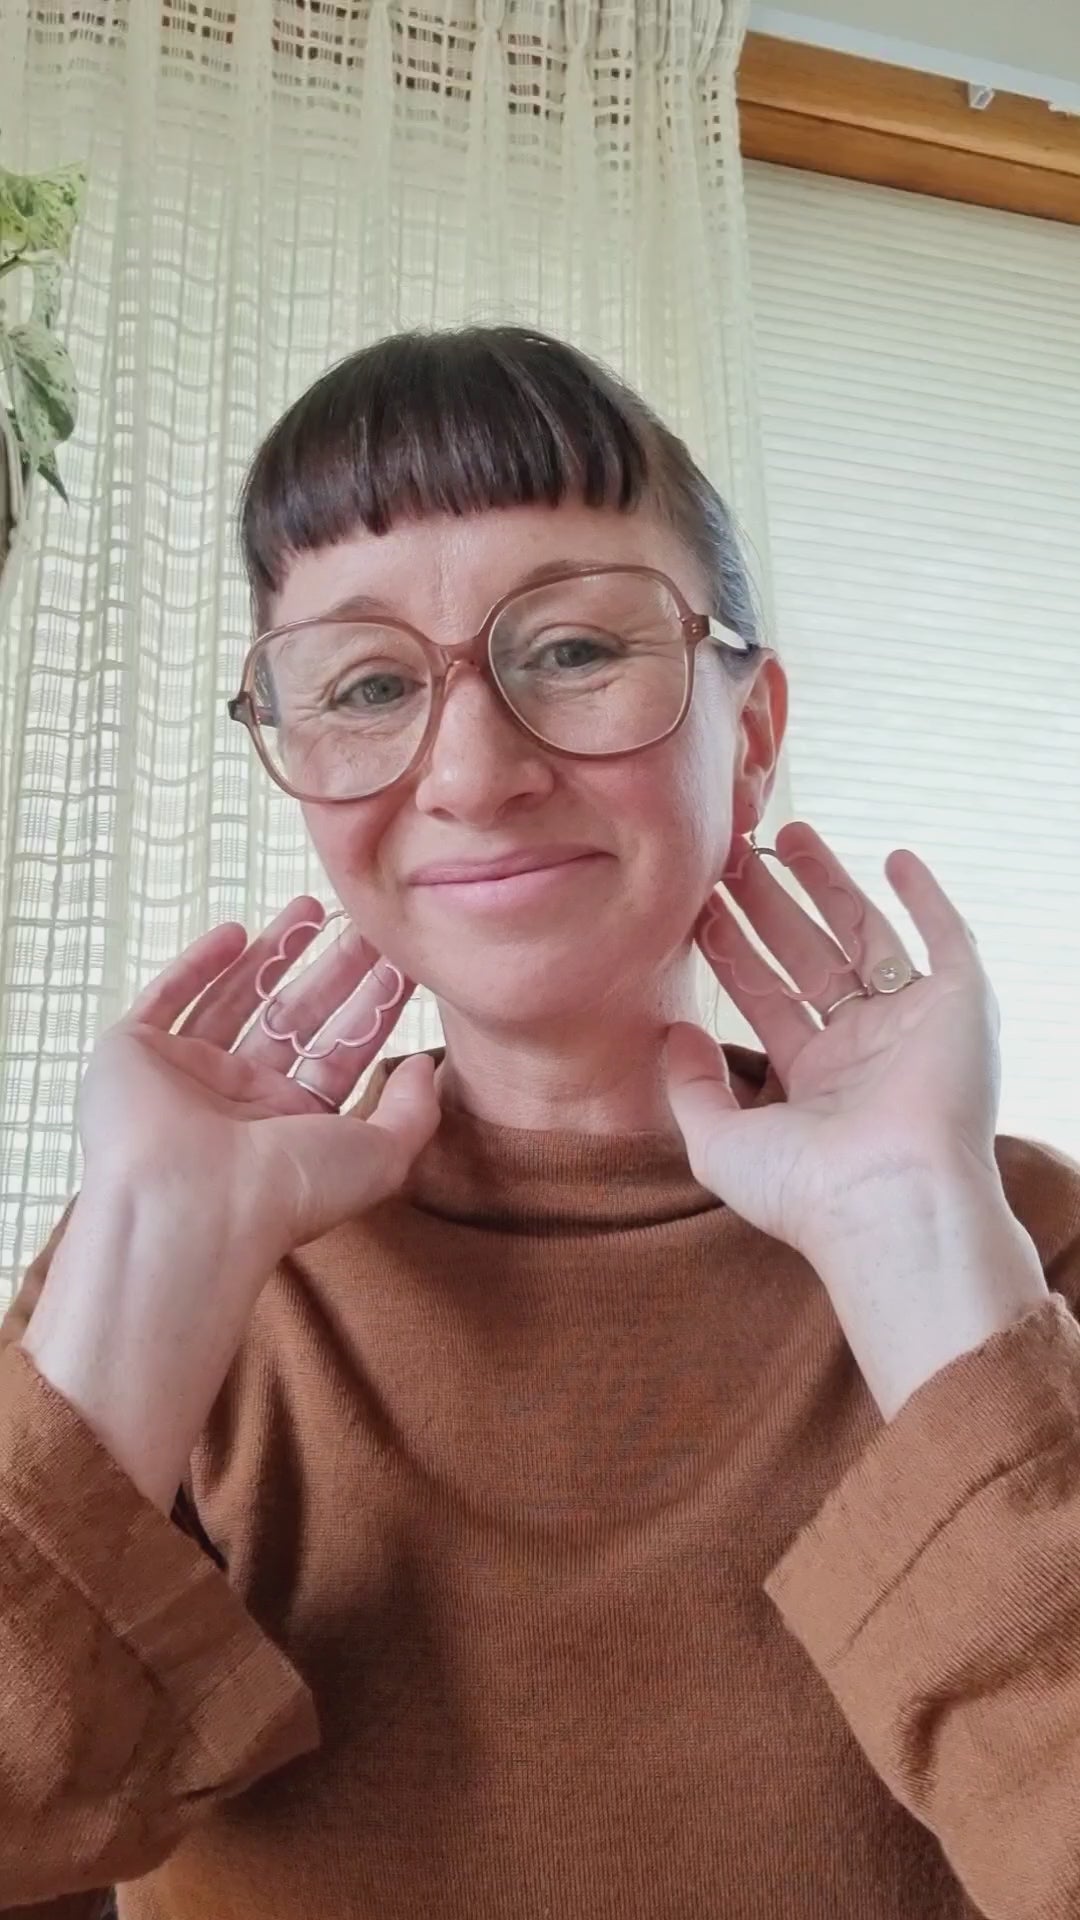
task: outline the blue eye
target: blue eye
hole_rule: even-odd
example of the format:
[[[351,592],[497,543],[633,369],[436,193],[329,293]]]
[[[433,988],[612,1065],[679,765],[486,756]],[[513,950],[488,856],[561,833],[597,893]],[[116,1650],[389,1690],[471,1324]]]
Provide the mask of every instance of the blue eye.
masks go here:
[[[593,636],[579,635],[551,641],[536,650],[527,663],[530,668],[544,670],[553,669],[564,672],[573,672],[607,663],[615,657],[615,649]]]
[[[557,642],[552,650],[555,654],[558,665],[570,667],[591,663],[599,656],[603,656],[603,650],[595,641],[585,638]]]
[[[384,709],[400,701],[416,690],[415,683],[397,672],[370,673],[340,689],[334,696],[333,705],[336,709],[361,710]]]

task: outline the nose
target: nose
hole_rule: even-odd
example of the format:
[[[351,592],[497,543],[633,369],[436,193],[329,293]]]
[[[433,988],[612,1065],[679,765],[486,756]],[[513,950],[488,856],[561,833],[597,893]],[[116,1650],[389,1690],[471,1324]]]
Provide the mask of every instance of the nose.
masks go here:
[[[552,762],[540,745],[516,727],[495,690],[474,664],[460,660],[451,667],[437,731],[415,788],[415,803],[422,812],[479,826],[492,824],[510,807],[540,803],[551,791],[555,780]]]

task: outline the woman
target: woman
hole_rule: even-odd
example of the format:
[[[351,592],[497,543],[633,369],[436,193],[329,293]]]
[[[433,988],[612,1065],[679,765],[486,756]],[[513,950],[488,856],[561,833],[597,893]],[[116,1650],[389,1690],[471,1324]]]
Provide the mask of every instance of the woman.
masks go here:
[[[3,1824],[0,1905],[85,1920],[117,1882],[121,1915],[596,1920],[596,1916],[897,1920],[1074,1915],[1080,1895],[1080,1648],[1074,1574],[1080,1523],[1080,1175],[1043,1148],[995,1139],[997,1013],[970,931],[924,864],[898,851],[886,871],[928,949],[923,969],[809,826],[785,828],[777,849],[822,913],[818,923],[752,848],[786,724],[785,677],[759,636],[727,513],[680,443],[602,369],[550,338],[500,328],[387,341],[332,370],[283,417],[253,462],[242,533],[259,629],[234,706],[274,778],[296,795],[348,928],[328,953],[279,987],[323,916],[316,900],[295,900],[262,935],[218,926],[169,967],[98,1046],[81,1094],[84,1189],[8,1318],[0,1398]],[[376,1070],[357,1109],[339,1116],[417,980],[437,995],[447,1049]],[[766,1055],[715,1047],[694,1022],[694,941],[760,1036]],[[745,939],[734,902],[777,965]]]

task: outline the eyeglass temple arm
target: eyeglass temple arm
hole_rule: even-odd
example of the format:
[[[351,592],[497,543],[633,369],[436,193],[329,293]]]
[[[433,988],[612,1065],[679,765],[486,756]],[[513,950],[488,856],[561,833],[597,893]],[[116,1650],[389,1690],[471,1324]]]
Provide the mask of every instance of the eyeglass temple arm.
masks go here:
[[[266,725],[274,725],[274,715],[269,707],[256,703],[249,692],[243,691],[227,700],[227,711],[230,719],[246,725],[253,721]]]
[[[731,650],[744,654],[750,653],[757,643],[748,639],[725,624],[714,616],[703,616],[703,622],[700,632],[700,637],[708,639]]]

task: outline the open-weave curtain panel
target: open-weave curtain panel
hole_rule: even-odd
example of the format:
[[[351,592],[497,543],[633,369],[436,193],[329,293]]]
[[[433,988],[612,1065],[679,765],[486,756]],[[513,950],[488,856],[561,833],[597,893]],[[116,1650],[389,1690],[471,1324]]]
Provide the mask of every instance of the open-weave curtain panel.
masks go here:
[[[225,713],[250,627],[232,530],[236,492],[255,441],[282,408],[333,359],[391,329],[503,318],[564,333],[619,366],[686,435],[759,546],[763,538],[746,320],[748,292],[733,76],[747,0],[473,0],[424,6],[362,0],[0,0],[0,159],[27,169],[85,160],[92,188],[65,295],[64,325],[83,393],[77,439],[62,452],[70,508],[50,498],[4,634],[2,675],[2,868],[0,1293],[44,1236],[79,1177],[72,1108],[93,1035],[200,929],[229,917],[255,927],[303,885],[328,895],[308,858],[298,811],[272,790]],[[434,1038],[434,1011],[418,1004],[405,1044]]]

